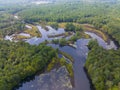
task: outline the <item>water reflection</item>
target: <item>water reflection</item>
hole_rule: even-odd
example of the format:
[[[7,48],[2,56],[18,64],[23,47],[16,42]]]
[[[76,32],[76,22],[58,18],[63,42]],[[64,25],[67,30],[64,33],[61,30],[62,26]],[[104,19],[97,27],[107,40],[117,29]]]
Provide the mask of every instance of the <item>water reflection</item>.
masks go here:
[[[57,70],[55,69],[48,73],[44,73],[40,75],[36,76],[35,76],[34,80],[28,81],[30,82],[23,83],[23,85],[17,90],[91,90],[89,81],[83,68],[84,65],[88,54],[89,49],[88,51],[87,45],[90,40],[91,39],[85,39],[83,38],[76,41],[77,48],[76,49],[69,46],[60,47],[59,45],[51,44],[47,44],[50,46],[54,48],[58,48],[58,49],[67,53],[71,55],[74,59],[73,70],[74,68],[74,87],[71,86],[70,78],[68,77],[68,73],[64,66],[62,67]],[[50,31],[47,31],[43,29],[39,26],[38,26],[40,33],[41,31],[42,37],[43,38],[39,38],[35,37],[26,41],[31,44],[37,44],[37,45],[46,40],[51,40],[55,38],[48,38],[48,36],[46,35],[53,33],[51,34],[59,33],[57,32],[61,33],[66,32],[62,29],[58,29],[58,32],[55,31],[49,27]],[[86,34],[88,34],[93,38],[98,40],[99,45],[106,49],[110,49],[112,48],[116,49],[117,48],[113,42],[111,41],[110,45],[107,45],[105,41],[101,38],[95,34],[94,33],[86,32]],[[60,55],[59,55],[60,57],[62,56]],[[60,38],[62,37],[57,37]],[[59,32],[60,31],[62,32]]]

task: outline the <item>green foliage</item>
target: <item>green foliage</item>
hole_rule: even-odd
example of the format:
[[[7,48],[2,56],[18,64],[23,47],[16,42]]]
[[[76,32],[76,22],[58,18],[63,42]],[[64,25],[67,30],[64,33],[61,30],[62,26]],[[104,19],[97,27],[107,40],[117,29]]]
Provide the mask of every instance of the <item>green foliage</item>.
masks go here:
[[[69,64],[66,64],[66,67],[71,77],[75,76],[74,75],[73,66],[70,62]]]
[[[70,76],[73,77],[74,75],[73,67],[72,63],[67,63],[65,59],[66,58],[61,58],[60,61],[60,65],[65,66],[66,66],[66,67],[68,71]]]
[[[12,1],[10,2],[15,3],[17,3],[17,5],[13,4],[9,5],[5,4],[7,5],[2,4],[3,2],[3,0],[1,2],[0,11],[5,11],[4,13],[8,12],[13,14],[16,13],[20,16],[23,21],[30,23],[36,22],[40,22],[44,21],[48,22],[56,22],[51,26],[57,29],[58,27],[57,23],[62,22],[74,22],[82,24],[84,23],[88,23],[93,25],[98,29],[108,33],[108,34],[112,35],[112,37],[116,39],[119,43],[120,45],[120,32],[119,34],[120,19],[119,14],[120,16],[119,8],[120,10],[120,1],[114,1],[118,3],[115,3],[103,2],[103,0],[101,4],[100,1],[94,3],[94,1],[91,3],[82,1],[74,0],[67,0],[63,1],[59,0],[56,0],[54,4],[42,5],[32,5],[34,4],[28,5],[25,3],[29,1],[28,0],[24,0]],[[17,22],[11,25],[11,23],[10,25],[11,20],[7,19],[6,23],[2,21],[2,17],[1,16],[0,21],[3,23],[0,23],[0,26],[5,27],[3,28],[0,27],[0,32],[1,30],[0,36],[3,37],[7,34],[10,34],[14,32],[23,30],[23,27],[24,25],[17,21]],[[81,27],[77,27],[75,28],[73,24],[69,23],[68,23],[66,28],[71,31],[75,31],[82,30]],[[11,1],[7,0],[6,3]],[[22,2],[20,3],[18,5],[18,2]],[[8,21],[9,20],[9,23],[7,23]],[[26,4],[23,4],[24,3]]]
[[[63,38],[59,40],[59,44],[62,46],[64,46],[68,43],[67,42],[65,38]]]
[[[20,83],[20,81],[24,79],[28,76],[30,76],[34,74],[38,71],[41,70],[46,67],[48,63],[53,59],[51,58],[57,57],[56,52],[56,50],[52,49],[53,48],[40,44],[42,45],[36,46],[32,46],[26,43],[22,42],[14,43],[15,42],[4,41],[0,41],[0,90],[12,90],[12,88]]]
[[[71,23],[67,23],[65,27],[65,30],[68,31],[75,31],[75,25],[74,25]]]
[[[6,13],[0,13],[0,38],[2,38],[6,36],[6,35],[10,35],[16,32],[20,32],[23,31],[25,26],[24,23],[23,23],[19,20],[15,20],[10,14]]]
[[[53,38],[52,43],[57,44],[59,44],[59,40],[58,39],[54,39]]]
[[[52,22],[48,24],[53,28],[57,30],[58,28],[58,23],[56,22]]]
[[[92,80],[92,84],[93,83],[95,88],[97,89],[95,90],[119,90],[118,87],[119,89],[120,77],[120,50],[114,51],[116,50],[106,50],[99,46],[98,46],[97,42],[93,41],[92,40],[89,44],[89,46],[91,49],[91,51],[89,52],[87,60],[85,66],[88,72],[88,73]]]
[[[57,58],[53,58],[49,64],[47,68],[47,72],[48,71],[52,70],[54,66],[57,62],[59,60]]]
[[[75,31],[81,31],[82,33],[83,29],[81,26],[76,26],[75,29]]]
[[[88,48],[91,49],[97,46],[98,46],[97,40],[90,40],[90,42],[88,44]]]
[[[45,21],[54,22],[76,22],[81,24],[88,23],[94,25],[96,29],[98,29],[108,33],[120,43],[120,32],[119,34],[120,19],[119,14],[120,16],[119,8],[120,10],[120,3],[119,1],[115,1],[118,3],[104,3],[106,2],[101,3],[97,2],[95,3],[91,3],[91,4],[88,2],[74,0],[74,3],[72,0],[68,0],[64,1],[63,2],[58,0],[57,2],[53,4],[44,5],[34,6],[36,5],[31,5],[31,7],[25,9],[20,11],[19,14],[25,21],[26,22],[30,22],[28,23],[35,22]],[[72,23],[68,23],[66,26],[66,31],[72,31],[82,29],[79,27],[75,28],[75,27]],[[55,28],[57,27],[55,24]]]
[[[113,38],[117,41],[118,41],[119,45],[120,43],[120,31],[119,33],[120,27],[119,28],[120,24],[120,21],[116,20],[113,21],[112,19],[107,25],[103,26],[104,31],[111,35],[112,35]]]
[[[73,57],[66,53],[61,51],[58,52],[67,58],[72,62],[74,62]]]
[[[100,4],[100,6],[97,2],[96,5],[97,6],[91,5],[88,3],[86,3],[79,1],[76,0],[69,2],[69,0],[67,0],[67,2],[64,1],[60,3],[59,2],[54,4],[45,5],[35,6],[35,5],[28,8],[19,12],[19,15],[27,22],[33,22],[46,21],[65,22],[74,22],[87,23],[92,22],[96,19],[94,19],[95,17],[97,18],[96,22],[98,19],[98,17],[101,16],[105,13],[108,13],[104,10],[105,6],[105,5]],[[101,22],[103,20],[102,18]],[[97,17],[95,16],[99,16]]]
[[[77,34],[73,36],[70,41],[75,41],[82,36],[80,32],[78,31],[83,31],[82,27],[77,27],[71,22],[75,22],[80,24],[87,23],[94,25],[96,29],[98,29],[109,34],[116,40],[120,43],[120,11],[119,13],[120,7],[120,2],[114,3],[89,3],[83,2],[76,0],[57,0],[57,3],[45,5],[26,5],[22,3],[24,5],[18,5],[20,4],[15,5],[11,4],[11,5],[8,4],[4,5],[3,0],[0,4],[0,38],[4,38],[4,36],[9,35],[10,35],[16,32],[20,32],[24,30],[24,25],[23,21],[29,23],[47,21],[45,22],[58,22],[52,24],[51,26],[55,28],[58,28],[58,24],[56,23],[63,22],[70,22],[72,23],[67,23],[66,28],[65,26],[66,31],[73,31]],[[25,43],[20,42],[18,43],[11,43],[7,41],[0,41],[0,90],[7,90],[12,89],[12,87],[16,85],[23,79],[28,76],[33,75],[36,71],[40,70],[47,65],[47,64],[52,58],[56,56],[56,54],[54,50],[49,47],[43,45],[35,46],[31,46]],[[91,78],[93,83],[95,86],[96,90],[119,90],[120,88],[120,50],[115,51],[113,50],[105,50],[101,47],[99,47],[96,41],[90,41],[89,45],[88,45],[91,50],[89,53],[87,61],[85,65]],[[62,45],[66,45],[67,43],[65,39],[61,39],[60,41],[54,41],[55,43],[59,43]],[[15,20],[13,16],[10,14],[14,14],[16,13],[20,16],[22,20]],[[68,65],[67,68],[70,73],[71,71],[71,65]],[[62,59],[60,63],[65,64],[64,60]],[[13,0],[12,3],[17,3],[18,1]],[[50,65],[49,70],[54,66]],[[7,0],[6,3],[10,2],[10,0]],[[23,2],[25,1],[23,0],[19,0]]]
[[[73,67],[72,63],[67,63],[65,58],[63,58],[65,57],[71,60],[73,63],[73,58],[69,55],[67,53],[63,52],[60,51],[60,52],[64,57],[60,58],[61,59],[57,58],[53,58],[52,60],[49,64],[47,68],[47,71],[49,71],[53,69],[55,66],[57,68],[61,66],[65,66],[67,70],[69,73],[70,77],[72,77],[73,79],[74,75]]]
[[[61,66],[63,66],[67,63],[66,62],[65,58],[61,58],[60,61]]]
[[[83,37],[85,37],[82,31],[76,31],[75,35],[72,36],[69,40],[69,42],[73,43],[77,41],[79,39]]]

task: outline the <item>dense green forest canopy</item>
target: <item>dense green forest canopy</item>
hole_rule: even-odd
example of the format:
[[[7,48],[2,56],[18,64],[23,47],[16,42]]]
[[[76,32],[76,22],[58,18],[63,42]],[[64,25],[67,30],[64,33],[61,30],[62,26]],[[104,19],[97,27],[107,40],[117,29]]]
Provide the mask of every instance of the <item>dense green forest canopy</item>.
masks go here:
[[[106,32],[111,35],[120,43],[120,35],[119,31],[120,19],[120,3],[119,1],[115,1],[111,0],[111,2],[102,2],[104,3],[96,2],[91,3],[84,0],[80,1],[76,0],[74,2],[71,0],[70,1],[66,0],[66,3],[58,0],[59,3],[50,4],[44,5],[37,5],[30,6],[30,7],[23,10],[18,13],[25,21],[26,22],[30,23],[33,22],[38,22],[42,21],[51,22],[59,22],[57,23],[64,22],[74,22],[82,24],[84,23],[88,23],[93,25],[98,29],[104,31],[102,32]]]
[[[42,44],[37,46],[33,45],[29,45],[28,43],[20,42],[16,43],[7,41],[0,41],[0,90],[12,90],[12,88],[20,83],[21,80],[25,79],[25,78],[34,74],[38,71],[42,70],[43,68],[47,66],[48,62],[50,62],[53,58],[57,57],[57,51],[53,49],[50,47],[46,46]]]
[[[120,1],[118,0],[81,0],[46,0],[49,1],[53,1],[54,3],[42,5],[36,5],[31,3],[27,3],[27,2],[31,2],[35,0],[30,1],[28,0],[19,0],[17,1],[13,0],[11,1],[7,0],[5,4],[7,5],[2,5],[3,0],[1,0],[0,11],[0,13],[9,13],[8,15],[9,17],[9,14],[15,14],[17,13],[25,22],[29,23],[45,21],[48,22],[58,22],[56,23],[65,22],[74,22],[82,24],[85,23],[93,24],[96,28],[103,31],[104,32],[106,32],[111,35],[120,43],[120,36],[119,29],[120,23]],[[9,4],[8,6],[7,2],[15,2],[19,4]],[[24,4],[19,3],[21,2],[24,2]],[[7,23],[9,22],[5,22],[3,25]],[[2,18],[1,16],[0,19]],[[0,31],[1,33],[1,29]],[[3,34],[2,36],[4,36]]]
[[[5,37],[6,35],[10,35],[16,32],[20,32],[24,30],[24,27],[26,23],[31,23],[33,24],[41,22],[55,22],[55,28],[58,28],[58,23],[64,22],[68,22],[82,24],[90,24],[94,25],[96,29],[100,30],[109,34],[116,40],[120,43],[120,0],[48,0],[54,2],[52,3],[41,5],[36,5],[31,2],[35,0],[0,0],[0,39]],[[20,42],[16,43],[7,41],[0,41],[0,90],[6,90],[11,89],[27,76],[31,76],[32,75],[39,70],[40,70],[45,67],[50,60],[54,57],[56,57],[56,51],[50,47],[43,45],[36,46],[32,46],[26,43]],[[96,89],[97,90],[106,90],[115,89],[119,90],[120,82],[120,50],[106,50],[101,47],[100,48],[96,42],[90,42],[89,47],[91,50],[88,56],[88,58],[85,66],[88,70],[88,72]],[[69,25],[73,26],[71,25],[73,24],[69,24],[65,26],[67,27],[66,31],[72,31],[73,27],[69,27]],[[17,15],[21,18],[17,20],[16,20],[13,15]],[[63,39],[59,42],[65,44],[67,42]],[[80,36],[79,32],[77,36]],[[72,38],[75,39],[76,41],[76,38]]]
[[[117,50],[106,50],[99,46],[96,41],[90,41],[89,43],[89,47],[91,50],[88,55],[88,56],[85,66],[91,79],[92,79],[92,83],[94,84],[96,90],[119,90],[120,88],[120,49],[116,51]]]

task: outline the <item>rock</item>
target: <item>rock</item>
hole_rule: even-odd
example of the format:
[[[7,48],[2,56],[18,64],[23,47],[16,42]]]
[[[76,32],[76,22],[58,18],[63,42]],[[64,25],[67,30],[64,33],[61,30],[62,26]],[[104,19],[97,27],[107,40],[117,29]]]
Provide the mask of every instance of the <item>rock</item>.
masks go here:
[[[70,79],[69,75],[68,77],[69,74],[65,66],[61,67],[57,70],[55,69],[48,73],[40,75],[38,82],[40,89],[41,90],[72,90],[72,85]]]

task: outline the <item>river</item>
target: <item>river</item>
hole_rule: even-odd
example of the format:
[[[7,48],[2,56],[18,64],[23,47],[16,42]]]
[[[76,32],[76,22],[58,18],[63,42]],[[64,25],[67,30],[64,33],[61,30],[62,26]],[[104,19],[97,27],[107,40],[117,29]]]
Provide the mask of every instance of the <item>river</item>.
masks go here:
[[[55,69],[50,72],[40,74],[35,76],[32,80],[24,82],[17,90],[91,90],[90,85],[90,83],[85,71],[84,70],[84,66],[88,53],[89,49],[88,51],[87,45],[90,40],[91,39],[86,39],[82,38],[82,39],[77,40],[76,44],[77,48],[76,49],[69,46],[60,47],[59,45],[52,44],[48,44],[48,46],[52,46],[54,48],[58,48],[60,50],[65,52],[69,54],[73,57],[74,61],[73,65],[74,73],[74,87],[72,87],[72,85],[70,81],[70,78],[68,77],[68,73],[65,67],[61,67],[57,70]],[[99,45],[106,49],[115,49],[117,48],[113,42],[111,41],[110,45],[109,45],[101,38],[95,34],[94,33],[86,32],[86,34],[89,34],[93,39],[97,39]],[[27,42],[31,44],[37,44],[37,45],[46,40],[51,40],[51,38],[48,38],[47,35],[46,31],[39,26],[38,26],[40,33],[41,31],[42,37],[43,38],[37,38],[35,37],[26,41]],[[65,31],[62,29],[61,29],[61,30]]]

